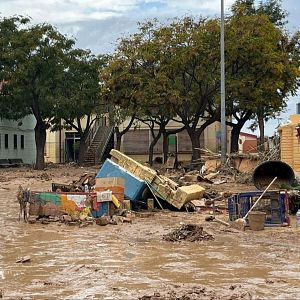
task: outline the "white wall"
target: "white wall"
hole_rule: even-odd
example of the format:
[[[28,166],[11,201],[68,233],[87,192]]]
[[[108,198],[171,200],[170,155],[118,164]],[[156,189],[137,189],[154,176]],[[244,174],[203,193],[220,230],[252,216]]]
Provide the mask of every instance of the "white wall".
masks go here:
[[[24,163],[31,164],[35,163],[36,152],[35,139],[34,129],[36,122],[34,116],[31,115],[26,117],[19,121],[12,121],[4,119],[0,119],[0,159],[4,159],[21,158]],[[5,148],[5,134],[8,134],[8,149]],[[14,148],[14,134],[17,134],[17,149]],[[21,149],[21,135],[24,135],[24,149]]]

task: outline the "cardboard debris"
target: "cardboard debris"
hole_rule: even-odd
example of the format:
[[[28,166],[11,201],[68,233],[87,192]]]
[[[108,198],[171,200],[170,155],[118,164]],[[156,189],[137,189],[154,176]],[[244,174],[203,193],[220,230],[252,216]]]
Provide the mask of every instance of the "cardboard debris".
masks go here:
[[[176,157],[172,156],[170,158],[169,156],[165,165],[166,169],[173,169],[175,166],[176,161]]]
[[[216,170],[220,165],[221,164],[220,159],[212,158],[214,159],[207,159],[205,162],[205,168],[206,172],[215,172]]]
[[[205,200],[201,199],[202,200],[191,200],[190,202],[197,208],[206,207],[206,205]]]
[[[122,186],[124,187],[125,182],[124,178],[118,177],[108,177],[104,178],[96,178],[95,188],[107,188],[115,186]]]
[[[207,174],[209,175],[204,176],[205,179],[210,180],[211,180],[217,177],[219,173],[220,172],[216,172],[212,173]]]

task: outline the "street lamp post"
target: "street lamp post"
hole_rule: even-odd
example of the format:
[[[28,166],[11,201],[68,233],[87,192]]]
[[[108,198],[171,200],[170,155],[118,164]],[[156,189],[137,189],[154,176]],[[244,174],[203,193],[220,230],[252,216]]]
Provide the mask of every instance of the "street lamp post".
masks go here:
[[[220,40],[221,50],[221,159],[222,163],[225,163],[226,161],[227,144],[226,131],[225,108],[225,64],[224,43],[224,0],[221,0],[221,36]]]

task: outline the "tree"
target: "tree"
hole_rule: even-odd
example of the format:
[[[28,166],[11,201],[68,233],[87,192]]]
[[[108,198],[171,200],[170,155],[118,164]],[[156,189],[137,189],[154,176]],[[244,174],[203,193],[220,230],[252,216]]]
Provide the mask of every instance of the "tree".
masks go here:
[[[11,78],[14,71],[16,67],[16,60],[20,55],[15,49],[16,45],[20,38],[21,34],[19,31],[19,26],[25,26],[29,22],[29,18],[17,17],[13,17],[9,18],[4,18],[0,19],[0,78],[1,82],[0,99],[0,117],[3,118],[18,120],[31,111],[27,109],[20,103],[13,103],[11,100],[11,95],[8,87],[11,82]]]
[[[154,22],[148,22],[139,26],[141,31],[129,37],[121,39],[116,52],[111,61],[104,75],[107,97],[117,106],[117,110],[110,114],[118,125],[125,121],[126,117],[131,117],[130,121],[127,125],[124,130],[120,131],[118,126],[116,126],[117,148],[120,148],[121,136],[128,131],[136,119],[140,120],[149,126],[153,138],[149,148],[149,161],[152,165],[153,153],[153,149],[161,134],[174,114],[170,116],[175,104],[165,79],[160,72],[159,45],[154,36],[158,23]],[[159,127],[157,135],[154,129],[155,125]]]
[[[153,156],[151,152],[156,142],[163,136],[164,154],[165,160],[167,151],[167,136],[186,129],[191,139],[193,150],[193,158],[198,159],[200,152],[200,136],[206,127],[220,118],[220,111],[219,104],[215,107],[215,99],[219,86],[218,70],[219,62],[218,40],[219,25],[217,20],[195,20],[191,18],[185,18],[181,20],[176,19],[173,23],[165,25],[153,21],[142,24],[138,33],[126,39],[121,40],[115,59],[111,66],[113,70],[110,74],[109,90],[125,108],[130,103],[134,103],[139,109],[138,117],[146,122],[151,130],[153,139],[150,148],[149,158],[150,164]],[[171,131],[166,129],[170,120],[176,121],[181,127]],[[155,135],[154,130],[155,123],[159,129]]]
[[[198,20],[188,17],[181,20],[176,20],[168,26],[162,27],[159,33],[160,39],[164,40],[165,48],[162,52],[162,69],[169,81],[174,93],[180,101],[180,105],[177,106],[176,113],[180,121],[184,126],[190,137],[193,151],[192,158],[193,160],[200,158],[200,137],[205,128],[216,121],[220,116],[220,111],[219,104],[215,101],[219,88],[219,41],[219,24],[217,20],[201,19]]]
[[[121,147],[122,136],[126,134],[134,124],[134,123],[136,119],[136,114],[132,109],[131,107],[125,108],[121,108],[120,106],[116,106],[118,107],[115,107],[109,111],[109,116],[110,124],[114,124],[113,125],[115,129],[116,141],[115,149],[120,151]],[[122,130],[120,130],[121,123],[122,124],[126,122],[127,120],[128,122]]]
[[[228,27],[227,38],[227,53],[231,62],[228,63],[229,69],[233,69],[240,68],[239,72],[229,75],[228,86],[228,91],[232,100],[236,102],[234,114],[238,111],[240,116],[252,116],[260,129],[260,144],[263,145],[264,141],[264,121],[276,117],[278,113],[284,109],[289,95],[294,95],[298,86],[299,68],[299,52],[297,44],[297,34],[291,38],[286,32],[284,28],[286,13],[281,6],[281,1],[275,0],[270,0],[264,3],[262,1],[256,8],[254,0],[238,0],[232,7],[233,15],[230,19]],[[232,151],[237,150],[236,138],[233,138]],[[243,124],[244,117],[235,124]],[[231,131],[237,136],[237,130]]]
[[[238,0],[233,4],[231,9],[234,15],[239,17],[247,15],[263,14],[267,16],[272,23],[277,26],[282,26],[287,23],[286,18],[288,14],[282,7],[282,0],[274,0],[260,1],[257,7],[255,1],[256,0]]]
[[[37,154],[35,167],[38,169],[44,169],[44,151],[46,139],[46,131],[51,125],[51,121],[55,115],[54,111],[55,105],[55,90],[63,78],[64,60],[66,53],[68,53],[74,44],[74,41],[67,38],[50,25],[46,24],[42,24],[30,26],[28,19],[24,19],[20,17],[9,18],[11,19],[2,18],[0,22],[2,28],[7,24],[11,25],[6,27],[6,31],[1,31],[1,41],[3,41],[0,52],[4,51],[6,66],[5,75],[5,79],[8,83],[5,86],[5,98],[1,97],[1,106],[6,112],[4,113],[7,118],[15,118],[14,111],[18,112],[19,116],[23,116],[32,113],[36,119],[35,132],[35,138]]]
[[[55,125],[52,130],[56,130],[61,127],[70,127],[74,129],[78,132],[80,137],[78,163],[81,165],[84,161],[84,157],[87,150],[87,138],[92,127],[101,114],[107,112],[107,106],[102,97],[99,79],[99,72],[106,66],[108,58],[105,56],[94,57],[88,50],[74,49],[66,56],[64,63],[65,67],[62,74],[62,80],[56,91],[55,118],[51,124]],[[63,119],[63,125],[61,122]]]

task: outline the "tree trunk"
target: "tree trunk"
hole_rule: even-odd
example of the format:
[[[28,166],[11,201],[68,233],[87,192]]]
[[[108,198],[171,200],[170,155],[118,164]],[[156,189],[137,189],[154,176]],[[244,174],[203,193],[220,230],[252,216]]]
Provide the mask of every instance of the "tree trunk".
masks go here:
[[[119,151],[120,151],[121,147],[121,140],[123,135],[127,133],[130,129],[135,119],[135,115],[136,117],[135,113],[131,118],[131,119],[126,128],[121,131],[120,131],[118,126],[115,126],[116,142],[116,144],[115,149]]]
[[[264,143],[264,136],[265,132],[264,127],[264,121],[263,112],[261,111],[259,111],[257,115],[258,119],[258,123],[260,135],[259,140],[259,148],[262,152],[263,151],[265,150]]]
[[[81,134],[79,148],[78,160],[78,164],[81,166],[84,162],[85,155],[87,151],[87,149],[86,138],[87,134],[83,134],[82,136]]]
[[[118,127],[116,125],[115,130],[116,138],[116,142],[115,149],[119,151],[120,151],[121,147],[121,142],[122,136],[121,132],[120,132]]]
[[[166,163],[168,158],[168,148],[169,150],[168,143],[168,138],[169,134],[166,132],[164,132],[163,135],[163,163]]]
[[[188,133],[190,137],[192,146],[192,161],[199,159],[201,157],[200,150],[200,136],[202,131],[192,131],[188,130]]]
[[[239,138],[240,132],[242,127],[237,124],[236,124],[232,126],[231,137],[231,145],[230,152],[233,153],[237,153],[239,150]]]
[[[40,170],[44,169],[44,154],[46,139],[46,125],[44,121],[42,120],[37,119],[36,125],[35,128],[35,133],[36,153],[36,160],[35,169]]]
[[[236,119],[237,123],[233,123],[229,122],[226,124],[232,127],[231,136],[231,140],[230,151],[231,153],[235,153],[239,151],[239,136],[242,129],[246,122],[248,121],[252,114],[252,111],[250,110],[243,112],[239,118],[237,115],[234,115],[235,119]]]
[[[158,133],[155,137],[152,131],[152,136],[154,136],[154,137],[151,143],[150,142],[149,151],[149,163],[151,167],[153,164],[154,148],[159,139],[160,139],[161,135],[161,131],[160,129]]]

